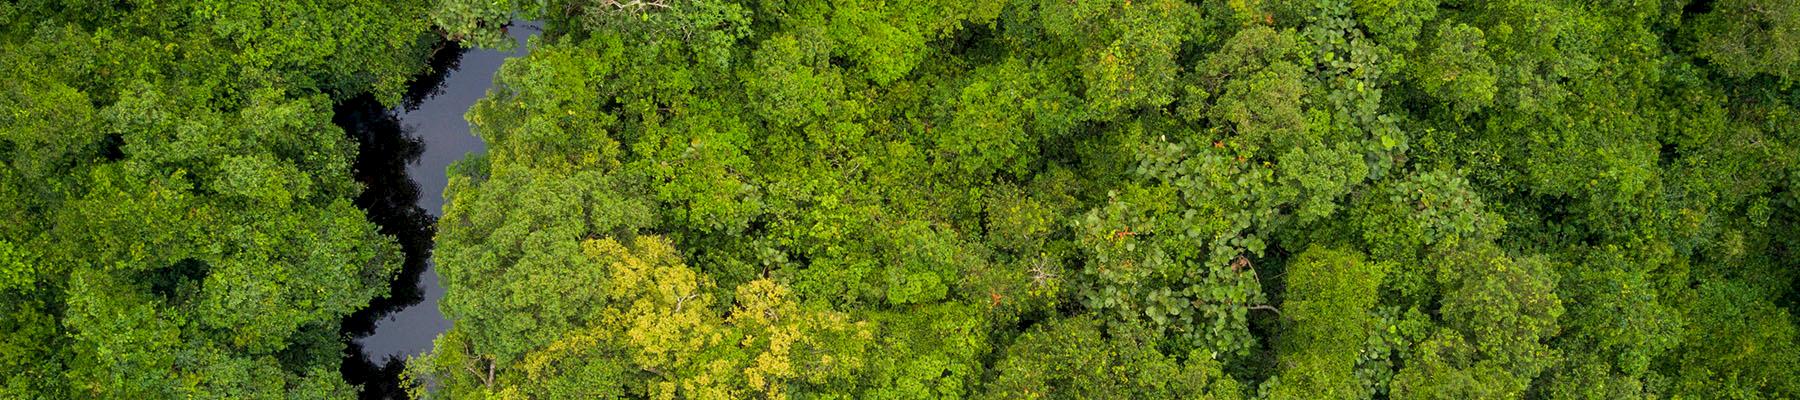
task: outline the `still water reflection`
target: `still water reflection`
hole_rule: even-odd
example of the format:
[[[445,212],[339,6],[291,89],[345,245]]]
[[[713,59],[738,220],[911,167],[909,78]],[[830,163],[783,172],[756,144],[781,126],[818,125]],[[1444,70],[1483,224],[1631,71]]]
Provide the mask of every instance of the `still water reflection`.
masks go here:
[[[385,234],[396,236],[406,256],[402,270],[391,284],[390,296],[374,300],[369,307],[344,320],[342,332],[350,341],[341,370],[349,383],[361,386],[363,399],[405,398],[398,380],[404,359],[429,350],[435,337],[451,327],[437,307],[443,293],[430,257],[435,220],[442,210],[447,166],[469,153],[482,153],[485,144],[471,133],[463,114],[490,88],[494,74],[506,58],[524,54],[524,39],[538,30],[526,24],[517,24],[509,31],[518,44],[515,51],[465,50],[449,43],[433,55],[431,72],[416,79],[398,108],[389,109],[366,95],[336,105],[334,121],[359,143],[360,152],[354,166],[357,179],[365,184],[366,190],[356,201]]]

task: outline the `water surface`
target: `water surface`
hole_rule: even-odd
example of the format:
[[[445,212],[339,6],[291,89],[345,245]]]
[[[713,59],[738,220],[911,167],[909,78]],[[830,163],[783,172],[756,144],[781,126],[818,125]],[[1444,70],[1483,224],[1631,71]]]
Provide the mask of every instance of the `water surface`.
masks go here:
[[[448,42],[432,54],[432,71],[416,78],[399,108],[388,108],[366,95],[336,105],[334,121],[359,143],[360,152],[354,166],[356,178],[367,187],[356,202],[383,231],[397,238],[405,256],[403,268],[391,284],[390,295],[373,300],[369,307],[350,316],[343,323],[342,333],[350,340],[341,371],[348,382],[362,387],[362,399],[405,398],[398,380],[405,359],[430,350],[433,338],[451,327],[437,306],[443,292],[430,257],[436,217],[442,213],[448,165],[468,154],[484,152],[484,143],[472,134],[463,114],[491,87],[494,74],[506,58],[524,54],[524,39],[538,30],[518,23],[509,32],[518,43],[514,51],[504,52],[481,49],[463,50]]]

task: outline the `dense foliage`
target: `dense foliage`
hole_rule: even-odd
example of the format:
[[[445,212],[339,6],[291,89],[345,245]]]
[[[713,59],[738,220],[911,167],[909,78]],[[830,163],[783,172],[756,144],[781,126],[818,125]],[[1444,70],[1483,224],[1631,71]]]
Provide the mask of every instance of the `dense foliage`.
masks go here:
[[[441,398],[1523,398],[1786,398],[1800,396],[1800,351],[1794,319],[1800,238],[1800,7],[1793,1],[1133,0],[762,0],[512,1],[446,0],[431,19],[466,43],[495,45],[515,12],[547,24],[528,55],[503,67],[494,90],[467,115],[491,149],[456,165],[437,245],[452,330],[409,367],[419,395]]]
[[[409,78],[422,71],[432,37],[423,1],[327,0],[283,3],[216,1],[27,0],[0,2],[0,378],[0,399],[343,398],[354,393],[338,372],[343,348],[338,321],[383,292],[400,261],[393,238],[382,236],[351,201],[362,189],[349,168],[357,147],[332,121],[332,103],[371,92],[394,103]]]
[[[429,398],[840,398],[844,399],[1011,398],[1800,398],[1800,230],[1800,2],[1784,0],[757,0],[302,0],[26,0],[0,2],[0,254],[0,398],[349,398],[355,389],[339,376],[342,319],[388,291],[400,248],[356,207],[355,142],[333,123],[333,108],[372,96],[394,105],[441,38],[502,47],[515,17],[544,21],[528,56],[509,61],[469,118],[490,149],[455,164],[435,249],[453,328],[406,368],[414,396]]]

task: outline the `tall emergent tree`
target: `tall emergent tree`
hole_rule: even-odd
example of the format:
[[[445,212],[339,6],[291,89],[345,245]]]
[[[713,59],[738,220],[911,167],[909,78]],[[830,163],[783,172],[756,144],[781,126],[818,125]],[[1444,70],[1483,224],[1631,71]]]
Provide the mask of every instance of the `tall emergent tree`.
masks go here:
[[[456,165],[437,247],[453,329],[410,366],[416,395],[438,398],[1607,398],[1786,398],[1800,396],[1800,344],[1791,310],[1800,305],[1800,54],[1800,7],[1793,1],[1355,0],[731,0],[543,1],[443,0],[432,20],[469,45],[496,45],[514,16],[542,20],[547,30],[502,69],[495,89],[467,115],[491,149]]]

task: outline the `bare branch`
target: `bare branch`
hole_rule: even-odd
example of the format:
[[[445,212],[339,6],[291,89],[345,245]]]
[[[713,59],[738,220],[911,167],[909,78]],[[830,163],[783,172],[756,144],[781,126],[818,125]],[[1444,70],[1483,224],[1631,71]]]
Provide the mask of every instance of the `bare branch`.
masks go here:
[[[648,1],[642,0],[634,0],[627,2],[621,2],[617,0],[602,0],[598,3],[603,7],[611,7],[616,10],[636,9],[640,9],[652,7],[666,9],[671,7],[666,4],[666,0],[652,0]]]
[[[686,296],[677,299],[676,305],[673,312],[677,313],[681,312],[683,308],[685,302],[698,296],[698,293],[693,293]]]
[[[1262,305],[1254,305],[1249,307],[1250,310],[1265,310],[1273,312],[1278,316],[1283,316],[1279,309],[1269,305],[1264,304]]]

